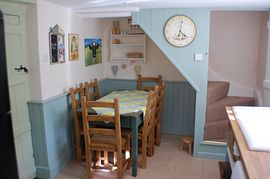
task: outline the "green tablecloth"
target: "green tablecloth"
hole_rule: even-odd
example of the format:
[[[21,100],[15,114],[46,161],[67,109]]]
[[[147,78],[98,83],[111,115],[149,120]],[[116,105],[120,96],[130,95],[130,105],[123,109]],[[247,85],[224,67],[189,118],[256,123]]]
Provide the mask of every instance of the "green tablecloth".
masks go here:
[[[148,92],[139,90],[133,90],[131,91],[125,90],[123,91],[115,91],[99,99],[98,101],[110,102],[114,101],[112,100],[117,97],[119,101],[120,113],[121,115],[139,111],[143,111],[143,114],[145,114],[146,107],[148,95]],[[94,107],[96,108],[92,108],[96,111],[97,114],[110,115],[114,115],[114,113],[113,109],[107,108],[100,108]]]

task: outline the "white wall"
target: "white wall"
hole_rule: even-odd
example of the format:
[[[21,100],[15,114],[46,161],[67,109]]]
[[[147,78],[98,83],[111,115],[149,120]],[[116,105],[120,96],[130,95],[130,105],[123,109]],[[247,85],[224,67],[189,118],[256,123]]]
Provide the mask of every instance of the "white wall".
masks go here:
[[[37,18],[37,8],[35,4],[28,4],[26,7],[26,25],[27,53],[28,65],[29,75],[29,79],[30,89],[31,99],[40,99],[41,95],[41,81],[40,66],[39,55],[38,50],[39,52],[38,43]]]
[[[250,91],[256,87],[257,81],[258,68],[259,56],[263,56],[262,52],[260,52],[260,39],[262,16],[263,12],[257,11],[212,11],[211,14],[210,46],[209,53],[209,67],[212,69],[225,79],[235,84],[239,85],[241,89],[245,88]],[[235,91],[235,94],[241,95],[242,91]]]
[[[62,93],[70,87],[80,82],[87,81],[91,79],[97,78],[99,79],[104,77],[104,63],[87,67],[85,67],[84,62],[84,58],[83,39],[86,37],[96,37],[103,38],[102,20],[83,20],[78,17],[71,9],[66,8],[41,0],[37,1],[38,38],[40,70],[41,92],[42,90],[41,96],[38,98],[43,100],[57,95]],[[65,38],[66,62],[61,64],[50,64],[49,50],[49,42],[48,35],[50,27],[54,27],[57,23],[63,30],[65,34]],[[78,33],[80,38],[80,43],[79,47],[80,57],[79,61],[69,62],[68,55],[68,33]]]
[[[259,55],[258,62],[258,66],[257,73],[258,71],[257,77],[257,81],[256,85],[255,94],[257,99],[257,103],[260,107],[261,106],[263,105],[263,101],[262,97],[263,93],[263,82],[265,78],[266,67],[267,51],[267,43],[268,31],[267,26],[268,16],[268,12],[263,12],[261,15],[261,19],[260,38]]]
[[[184,77],[181,74],[175,67],[160,50],[148,36],[147,41],[146,50],[147,48],[146,57],[146,63],[141,63],[142,70],[141,73],[144,76],[155,76],[162,75],[164,80],[181,81],[186,81]],[[118,20],[120,25],[120,29],[127,29],[128,25],[127,18],[119,18],[117,19],[105,19],[103,28],[104,30],[104,44],[106,44],[106,50],[104,53],[106,62],[105,67],[105,74],[106,78],[125,79],[136,79],[137,77],[134,70],[134,63],[132,66],[128,60],[126,63],[110,63],[110,36],[111,30],[113,26],[113,21]],[[118,65],[118,73],[115,77],[112,73],[111,68],[112,64],[113,65]],[[122,70],[121,66],[122,64],[126,64],[127,68]]]
[[[268,12],[263,12],[261,15],[261,21],[260,34],[260,38],[259,55],[258,68],[257,83],[257,87],[261,92],[263,89],[263,81],[265,78],[266,65],[267,47],[268,31],[267,26],[268,16]]]
[[[268,35],[267,44],[267,49],[266,64],[265,75],[265,79],[263,83],[263,105],[266,106],[270,107],[270,35]],[[268,34],[270,34],[270,29],[268,24]],[[268,22],[269,24],[270,17],[268,18]],[[270,14],[270,11],[269,12]]]
[[[137,79],[132,65],[128,61],[126,69],[121,69],[121,64],[119,64],[119,70],[117,76],[114,76],[111,71],[110,54],[110,31],[111,31],[114,19],[110,18],[104,19],[81,19],[71,9],[63,7],[42,0],[37,1],[37,22],[38,34],[37,33],[38,42],[37,47],[31,46],[39,52],[37,61],[31,60],[32,68],[37,67],[36,71],[40,70],[40,74],[36,74],[30,77],[35,85],[31,86],[32,94],[33,92],[32,98],[38,100],[44,100],[62,93],[78,83],[88,81],[95,78],[101,79],[106,78],[114,78]],[[153,76],[162,75],[165,80],[180,81],[185,81],[184,78],[152,41],[151,39],[147,38],[147,64],[141,64],[142,68],[141,74],[144,76]],[[65,63],[51,65],[50,62],[48,33],[50,28],[56,25],[57,23],[63,30],[65,34],[65,51],[66,49]],[[102,38],[103,59],[101,64],[85,67],[84,54],[84,38]],[[68,33],[78,33],[80,38],[79,48],[80,60],[70,62],[68,58]],[[127,28],[127,18],[119,18],[121,27]],[[35,92],[36,89],[42,92]],[[41,86],[40,90],[37,86]]]

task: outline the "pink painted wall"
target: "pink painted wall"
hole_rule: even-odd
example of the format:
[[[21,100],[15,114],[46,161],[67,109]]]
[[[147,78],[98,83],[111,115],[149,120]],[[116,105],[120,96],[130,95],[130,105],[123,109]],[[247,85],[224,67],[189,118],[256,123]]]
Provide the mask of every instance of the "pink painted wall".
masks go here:
[[[262,93],[263,89],[263,82],[265,78],[266,63],[267,55],[267,41],[268,33],[267,26],[268,16],[268,12],[263,12],[261,15],[261,19],[260,36],[259,52],[258,65],[258,69],[257,82],[256,86],[261,93]]]
[[[258,11],[212,11],[211,14],[210,45],[209,52],[209,67],[211,68],[221,76],[229,81],[248,88],[255,88],[257,84],[257,80],[261,81],[263,70],[261,69],[265,63],[263,59],[266,53],[265,40],[266,40],[265,35],[264,24],[266,13]],[[257,72],[260,68],[261,72]]]
[[[142,68],[141,73],[144,76],[155,76],[162,75],[163,80],[176,81],[187,81],[183,76],[157,46],[149,37],[147,37],[146,44],[146,63],[142,63],[140,64]],[[121,63],[110,63],[110,36],[111,30],[113,26],[113,21],[118,20],[121,29],[128,29],[127,18],[112,18],[110,19],[106,19],[103,21],[104,39],[104,48],[105,74],[105,78],[126,79],[137,79],[137,75],[135,73],[134,69],[134,65],[131,65],[129,61]],[[111,69],[111,65],[118,65],[118,71],[117,75],[113,75]],[[127,65],[126,69],[121,69],[122,63]]]

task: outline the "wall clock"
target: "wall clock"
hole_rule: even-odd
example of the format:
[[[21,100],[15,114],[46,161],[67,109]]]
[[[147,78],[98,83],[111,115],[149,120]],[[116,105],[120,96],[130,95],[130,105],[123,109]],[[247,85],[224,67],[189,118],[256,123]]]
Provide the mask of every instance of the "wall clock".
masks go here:
[[[184,15],[177,15],[170,18],[165,25],[164,30],[164,34],[168,42],[173,45],[177,47],[183,47],[189,44],[194,40],[196,33],[196,27],[192,19]]]

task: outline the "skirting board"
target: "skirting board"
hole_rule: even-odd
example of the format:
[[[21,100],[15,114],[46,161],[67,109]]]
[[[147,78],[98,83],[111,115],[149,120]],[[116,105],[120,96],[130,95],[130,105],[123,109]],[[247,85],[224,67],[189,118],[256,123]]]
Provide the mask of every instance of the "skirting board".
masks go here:
[[[202,158],[210,159],[215,160],[225,161],[226,157],[226,154],[215,153],[205,152],[198,152],[197,155],[197,157]]]

